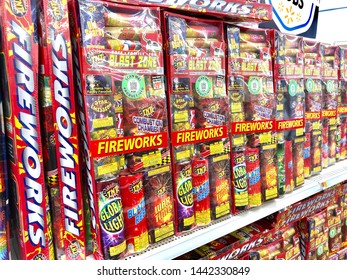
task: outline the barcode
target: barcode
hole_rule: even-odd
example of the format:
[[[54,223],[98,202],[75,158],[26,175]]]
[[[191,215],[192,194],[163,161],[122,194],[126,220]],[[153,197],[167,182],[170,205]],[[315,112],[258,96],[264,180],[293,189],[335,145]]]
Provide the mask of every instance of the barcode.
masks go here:
[[[200,86],[201,91],[205,92],[206,90],[207,92],[207,84],[205,83],[201,83]]]
[[[134,92],[138,91],[138,83],[135,81],[130,81],[129,83],[130,91]]]

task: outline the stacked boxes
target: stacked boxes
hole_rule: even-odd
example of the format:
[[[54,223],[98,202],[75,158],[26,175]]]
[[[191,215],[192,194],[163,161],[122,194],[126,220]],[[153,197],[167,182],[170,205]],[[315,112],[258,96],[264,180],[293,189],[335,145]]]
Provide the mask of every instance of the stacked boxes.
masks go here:
[[[232,155],[231,161],[232,165],[233,201],[233,214],[260,205],[265,201],[278,197],[278,179],[275,126],[275,98],[273,88],[271,50],[269,31],[256,29],[243,28],[227,25],[228,51],[228,79],[227,83],[230,102],[231,137]]]
[[[322,111],[322,101],[323,103],[322,94],[322,60],[320,43],[311,41],[306,39],[304,42],[304,66],[305,88],[305,134],[306,138],[304,152],[304,174],[306,179],[312,175],[320,173],[322,169],[322,125],[321,121]]]
[[[284,166],[281,170],[282,184],[284,187],[280,186],[281,193],[289,192],[304,183],[304,145],[305,139],[303,130],[304,126],[304,111],[305,105],[303,55],[303,39],[300,37],[283,34],[275,30],[272,33],[274,60],[274,84],[276,96],[276,114],[278,137],[278,151],[280,154],[279,167]]]
[[[223,25],[221,21],[205,20],[164,12],[164,28],[166,32],[165,39],[167,43],[167,65],[168,97],[169,103],[171,148],[173,163],[173,179],[177,233],[189,230],[196,226],[208,225],[212,220],[230,214],[230,174],[228,128],[228,102],[225,85],[225,62],[223,30]]]
[[[327,213],[325,208],[324,210],[318,213],[311,216],[306,217],[298,222],[298,226],[300,231],[300,240],[301,244],[300,249],[302,258],[308,260],[324,260],[328,258],[329,248],[329,234],[327,224]]]
[[[0,5],[1,12],[2,32],[1,69],[8,69],[1,73],[1,85],[5,100],[4,105],[7,151],[9,167],[9,185],[12,192],[12,204],[11,209],[12,213],[15,244],[19,244],[19,259],[51,259],[49,247],[52,243],[48,231],[48,221],[47,214],[48,204],[44,181],[44,172],[42,162],[42,152],[40,122],[38,98],[38,40],[37,33],[33,33],[36,17],[36,1],[28,2],[24,7],[20,2],[2,1]]]
[[[322,120],[322,158],[323,168],[325,168],[332,164],[336,162],[336,148],[337,118],[338,96],[338,80],[339,58],[339,47],[335,46],[323,45],[322,43],[322,48],[323,74],[322,78],[323,84],[323,97]]]
[[[118,259],[146,249],[149,245],[174,234],[170,156],[168,145],[168,123],[164,79],[161,27],[159,9],[128,6],[97,1],[79,1],[71,5],[73,24],[74,66],[78,81],[76,92],[78,97],[79,114],[78,118],[82,129],[81,136],[85,168],[83,171],[87,186],[91,221],[91,233],[94,244],[94,259]]]

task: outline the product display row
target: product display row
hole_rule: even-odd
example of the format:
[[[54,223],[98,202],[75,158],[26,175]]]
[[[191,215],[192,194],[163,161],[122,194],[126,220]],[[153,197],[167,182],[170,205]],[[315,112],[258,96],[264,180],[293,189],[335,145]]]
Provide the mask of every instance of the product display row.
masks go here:
[[[327,190],[292,205],[287,208],[267,217],[242,228],[204,245],[177,258],[181,260],[213,259],[230,260],[326,260],[347,260],[347,252],[346,195],[347,187],[346,183],[342,183]]]
[[[92,255],[94,259],[122,259],[132,257],[174,236],[181,236],[259,207],[271,200],[287,196],[313,178],[347,158],[347,60],[347,50],[273,30],[241,27],[221,19],[208,19],[186,11],[185,15],[153,4],[141,6],[94,0],[58,1],[32,1],[22,13],[10,0],[1,3],[2,54],[1,93],[4,109],[0,144],[6,148],[0,156],[1,171],[0,206],[0,229],[5,260],[11,248],[8,241],[10,236],[20,259],[84,259]]]

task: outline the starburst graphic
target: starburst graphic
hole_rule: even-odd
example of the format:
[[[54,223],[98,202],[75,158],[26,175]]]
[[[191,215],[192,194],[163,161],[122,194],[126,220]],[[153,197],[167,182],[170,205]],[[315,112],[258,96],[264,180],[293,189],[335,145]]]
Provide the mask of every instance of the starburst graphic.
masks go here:
[[[299,22],[301,21],[301,17],[302,17],[300,12],[299,11],[296,15],[296,21]]]
[[[287,6],[286,10],[286,14],[287,13],[285,17],[287,20],[287,24],[291,24],[289,23],[293,22],[293,18],[295,14],[296,13],[292,10],[292,6],[291,5],[289,9]]]
[[[284,8],[284,6],[283,2],[281,2],[278,4],[278,8],[279,12],[283,12]]]

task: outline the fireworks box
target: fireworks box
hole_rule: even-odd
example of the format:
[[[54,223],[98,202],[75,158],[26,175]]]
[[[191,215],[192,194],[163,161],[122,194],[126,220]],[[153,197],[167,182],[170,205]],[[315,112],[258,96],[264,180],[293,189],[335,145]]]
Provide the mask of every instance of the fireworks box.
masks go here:
[[[337,149],[336,156],[337,160],[341,160],[346,159],[347,155],[347,96],[347,49],[340,47],[340,59],[339,76],[339,80],[338,109],[337,107],[338,112],[337,117],[338,122],[338,126],[337,135],[338,133],[337,142]]]
[[[342,247],[346,247],[347,245],[347,185],[345,184],[343,184],[342,191],[340,197],[341,216],[342,227],[341,232],[342,230]]]
[[[320,173],[322,169],[322,102],[322,62],[321,43],[305,39],[304,42],[304,70],[305,92],[305,137],[306,135],[304,151],[304,174],[306,178]]]
[[[274,65],[274,86],[276,94],[276,126],[277,132],[279,160],[278,164],[279,168],[279,187],[281,194],[289,192],[304,183],[304,114],[305,104],[304,77],[303,38],[296,36],[284,34],[276,30],[271,30],[271,36],[273,49],[272,50],[274,57],[273,61]]]
[[[322,44],[322,49],[323,73],[322,77],[323,81],[323,106],[322,110],[323,126],[323,130],[322,145],[323,149],[322,153],[323,157],[323,168],[324,168],[336,162],[336,145],[337,120],[338,94],[338,80],[339,58],[339,47]]]
[[[341,186],[337,185],[324,191],[314,195],[301,201],[291,205],[290,206],[275,213],[266,217],[278,230],[284,227],[300,220],[306,217],[313,215],[318,212],[321,211],[331,205],[335,204],[341,192]]]
[[[285,253],[284,259],[288,260],[292,260],[300,258],[300,245],[299,232],[296,223],[292,223],[292,224],[287,225],[279,229],[277,233],[278,234],[282,237],[283,241],[283,250]]]
[[[0,260],[9,260],[9,245],[10,235],[9,229],[8,208],[8,185],[7,170],[6,149],[4,121],[3,106],[3,97],[0,91]]]
[[[260,246],[273,240],[274,232],[273,228],[268,222],[258,221],[251,224],[215,240],[191,251],[177,258],[177,259],[181,260],[194,259],[211,259],[218,260],[216,259],[227,260],[237,259],[241,256],[245,254],[252,249]]]
[[[9,169],[9,185],[13,192],[12,200],[13,226],[14,243],[18,245],[18,258],[31,260],[50,259],[49,247],[52,243],[48,230],[49,217],[47,220],[47,211],[49,204],[47,200],[48,194],[45,189],[44,172],[42,161],[42,152],[38,95],[38,39],[37,34],[33,32],[36,21],[37,1],[2,1],[0,5],[2,29],[1,69],[6,69],[1,74],[1,84],[4,97],[4,107],[6,140]]]
[[[346,260],[347,258],[347,248],[344,248],[342,249],[336,253],[338,256],[338,260]]]
[[[161,7],[165,9],[175,10],[183,12],[188,12],[191,14],[195,14],[200,17],[201,14],[215,16],[219,18],[225,18],[226,20],[232,18],[233,20],[244,21],[248,22],[253,21],[257,22],[272,19],[272,9],[271,5],[262,3],[262,1],[250,0],[226,0],[222,2],[218,2],[218,0],[210,0],[201,2],[199,1],[187,0],[183,1],[177,0],[111,0],[112,2],[125,3],[141,6],[148,6]]]
[[[267,244],[262,245],[262,246],[251,249],[251,250],[242,256],[241,255],[240,259],[245,260],[281,260],[285,259],[285,253],[283,249],[283,238],[279,238]]]
[[[164,11],[164,24],[166,47],[168,94],[171,148],[173,163],[173,180],[177,230],[179,232],[187,231],[194,227],[209,224],[212,220],[217,219],[230,213],[230,174],[228,126],[228,101],[225,84],[225,46],[222,21],[208,20],[180,15]]]
[[[305,217],[298,222],[298,226],[300,233],[301,255],[303,259],[308,260],[323,260],[328,258],[329,250],[329,230],[327,224],[327,212],[325,208],[324,210],[313,215]]]
[[[227,46],[228,54],[227,81],[230,108],[232,159],[231,158],[233,174],[232,178],[233,186],[233,214],[260,205],[264,202],[278,196],[277,185],[277,156],[273,147],[276,147],[275,120],[275,97],[273,88],[272,73],[271,46],[269,31],[260,29],[253,29],[227,25]]]
[[[100,1],[71,1],[70,4],[74,65],[77,82],[75,91],[77,95],[78,117],[81,129],[81,144],[83,151],[84,168],[83,172],[88,192],[92,238],[94,245],[94,259],[118,259],[143,250],[153,243],[174,234],[174,228],[172,210],[172,185],[169,179],[171,158],[168,146],[168,123],[165,88],[160,14],[158,8],[138,7]],[[147,221],[147,213],[152,221]]]
[[[40,57],[40,100],[42,120],[43,147],[45,148],[44,158],[45,162],[46,181],[49,189],[51,201],[56,256],[58,259],[77,260],[86,259],[86,238],[84,222],[83,199],[81,173],[81,165],[79,145],[79,129],[77,124],[75,99],[72,70],[72,56],[68,12],[67,2],[48,0],[41,2],[40,25],[41,32]]]
[[[342,248],[342,229],[341,214],[342,210],[339,204],[334,204],[326,208],[327,214],[327,224],[329,236],[329,253],[334,253]]]

